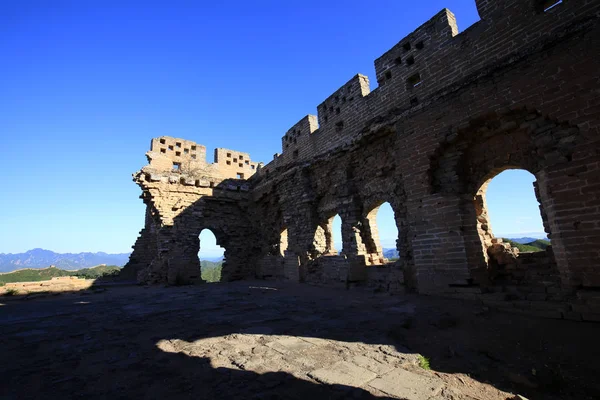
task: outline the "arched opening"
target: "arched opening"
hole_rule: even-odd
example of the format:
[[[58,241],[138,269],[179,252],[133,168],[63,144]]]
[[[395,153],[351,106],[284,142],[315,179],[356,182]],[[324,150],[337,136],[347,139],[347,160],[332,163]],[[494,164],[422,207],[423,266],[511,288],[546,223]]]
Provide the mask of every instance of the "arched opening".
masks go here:
[[[508,168],[495,173],[488,177],[478,190],[474,200],[477,222],[477,230],[482,244],[484,256],[492,278],[496,280],[506,280],[523,282],[529,280],[545,280],[554,269],[554,259],[551,245],[546,233],[548,225],[546,216],[539,199],[536,177],[524,169]]]
[[[397,261],[400,257],[398,246],[398,240],[399,234],[396,222],[395,213],[389,202],[384,202],[370,211],[367,215],[368,228],[370,237],[365,241],[369,255],[369,262],[372,264],[379,264]]]
[[[341,254],[343,251],[342,220],[338,213],[330,220],[331,230],[331,239],[330,254]],[[335,250],[339,248],[339,251]]]
[[[339,255],[343,249],[342,228],[342,223],[341,218],[338,214],[326,220],[326,222],[319,224],[316,229],[313,241],[313,248],[314,252],[313,257],[317,257],[323,255]],[[335,249],[340,249],[340,252],[339,252]]]
[[[280,235],[279,250],[281,256],[284,256],[286,251],[288,247],[288,230],[289,229],[285,228],[281,231]]]
[[[209,229],[203,229],[199,235],[200,243],[200,248],[198,253],[198,257],[200,261],[202,279],[207,282],[211,283],[221,281],[221,276],[222,267],[224,260],[224,253],[225,249],[218,245],[217,240],[213,232]]]

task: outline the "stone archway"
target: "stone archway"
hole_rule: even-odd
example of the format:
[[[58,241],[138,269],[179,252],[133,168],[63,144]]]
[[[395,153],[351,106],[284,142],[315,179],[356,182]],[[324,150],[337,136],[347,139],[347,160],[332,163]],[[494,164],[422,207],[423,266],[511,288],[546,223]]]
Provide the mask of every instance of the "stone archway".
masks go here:
[[[552,120],[533,110],[523,108],[500,113],[492,113],[473,120],[465,128],[452,130],[432,158],[430,170],[431,187],[433,192],[447,196],[458,196],[462,223],[462,233],[468,263],[472,277],[477,283],[489,285],[487,247],[493,238],[484,234],[485,216],[485,203],[480,191],[485,189],[485,184],[493,177],[504,170],[514,168],[527,170],[536,176],[537,182],[536,192],[542,209],[542,216],[547,233],[557,233],[553,227],[554,207],[559,204],[548,189],[555,177],[549,178],[550,171],[562,168],[570,162],[580,137],[579,129],[568,124]],[[564,249],[560,235],[553,235],[553,243],[560,252]],[[557,265],[563,276],[568,275],[566,257],[564,262]]]

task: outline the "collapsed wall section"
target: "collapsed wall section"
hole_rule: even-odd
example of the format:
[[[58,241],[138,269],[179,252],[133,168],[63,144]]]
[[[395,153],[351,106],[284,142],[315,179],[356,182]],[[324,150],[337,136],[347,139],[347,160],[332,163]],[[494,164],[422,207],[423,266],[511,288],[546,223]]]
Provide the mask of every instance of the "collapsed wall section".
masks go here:
[[[153,139],[147,156],[149,164],[133,175],[134,180],[142,190],[141,196],[147,208],[145,226],[134,246],[129,263],[124,267],[123,276],[136,278],[139,282],[154,283],[162,282],[175,283],[201,282],[198,252],[201,245],[198,238],[202,229],[210,229],[215,235],[221,246],[225,248],[225,261],[222,272],[222,280],[242,279],[253,275],[246,254],[251,253],[252,241],[247,240],[253,236],[247,217],[247,206],[249,186],[247,179],[253,175],[260,164],[252,161],[249,154],[227,149],[215,149],[215,163],[206,163],[206,148],[194,142],[165,136]]]

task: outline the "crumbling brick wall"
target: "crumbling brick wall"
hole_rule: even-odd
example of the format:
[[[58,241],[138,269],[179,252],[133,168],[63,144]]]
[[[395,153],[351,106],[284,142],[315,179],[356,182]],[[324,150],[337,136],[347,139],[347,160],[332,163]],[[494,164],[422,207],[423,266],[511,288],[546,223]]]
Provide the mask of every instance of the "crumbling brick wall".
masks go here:
[[[370,92],[368,77],[357,75],[317,106],[318,115],[305,116],[282,137],[282,151],[266,166],[256,164],[256,174],[241,181],[243,190],[199,191],[181,201],[180,187],[201,186],[185,179],[177,181],[159,174],[160,184],[149,167],[135,177],[152,204],[165,201],[167,206],[156,207],[161,221],[158,232],[170,224],[170,207],[189,208],[206,197],[231,201],[222,211],[233,217],[222,224],[241,251],[247,251],[245,265],[233,267],[239,277],[257,276],[345,286],[360,282],[398,291],[400,286],[424,293],[448,293],[463,285],[491,285],[488,250],[494,236],[485,211],[485,183],[506,168],[525,169],[536,176],[536,191],[546,232],[551,233],[553,260],[564,292],[600,287],[600,63],[600,3],[592,0],[565,0],[551,8],[552,1],[524,0],[477,0],[481,20],[460,34],[453,14],[448,9],[440,12],[375,61],[377,88]],[[369,270],[382,259],[371,212],[387,200],[395,212],[400,260],[373,271]],[[329,251],[330,219],[339,214],[342,220],[343,252],[338,255]],[[287,230],[287,250],[280,251],[280,233]],[[175,247],[179,236],[170,236],[168,248]],[[168,268],[158,263],[157,272]]]

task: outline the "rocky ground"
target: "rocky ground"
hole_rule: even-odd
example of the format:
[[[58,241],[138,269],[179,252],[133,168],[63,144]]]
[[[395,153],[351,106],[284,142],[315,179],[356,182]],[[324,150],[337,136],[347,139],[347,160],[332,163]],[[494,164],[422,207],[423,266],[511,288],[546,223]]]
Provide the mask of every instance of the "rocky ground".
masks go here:
[[[493,312],[472,303],[419,296],[394,296],[357,289],[346,291],[291,284],[256,282],[242,282],[184,287],[107,287],[28,300],[22,297],[0,297],[0,399],[57,398],[168,399],[365,399],[386,398],[418,400],[444,399],[486,400],[513,399],[517,393],[531,399],[600,399],[598,351],[600,324],[544,319]],[[430,369],[426,367],[425,358],[429,359]]]

